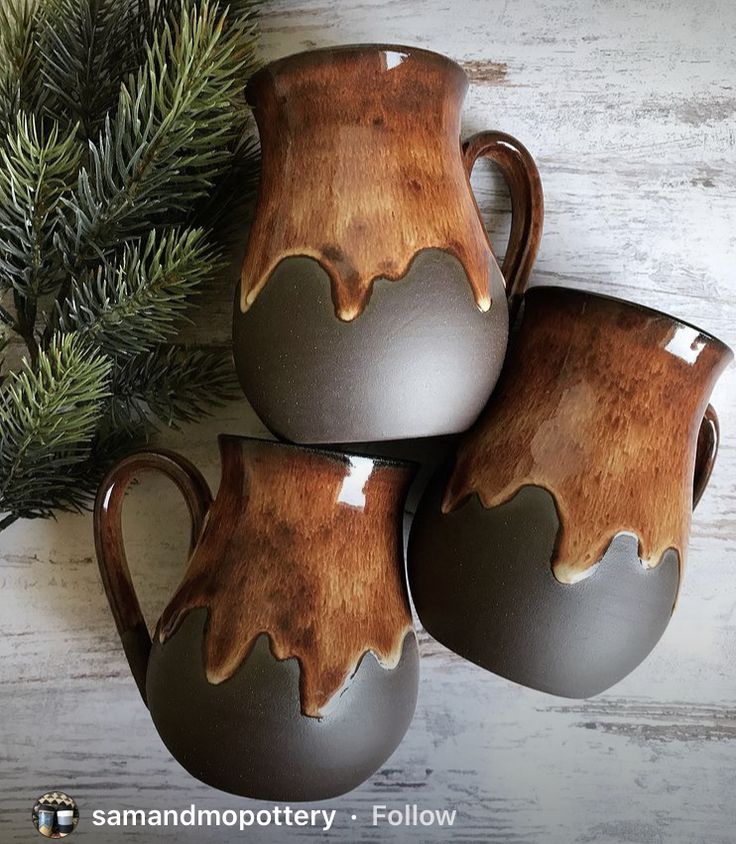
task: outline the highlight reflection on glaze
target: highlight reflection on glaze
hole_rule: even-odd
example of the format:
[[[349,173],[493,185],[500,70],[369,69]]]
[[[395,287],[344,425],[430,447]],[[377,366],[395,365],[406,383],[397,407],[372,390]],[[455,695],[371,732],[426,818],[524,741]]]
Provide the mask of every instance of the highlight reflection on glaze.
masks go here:
[[[188,612],[201,607],[209,611],[204,648],[206,675],[210,683],[218,684],[230,678],[245,660],[261,633],[269,637],[273,654],[279,660],[297,658],[301,671],[301,706],[304,714],[321,718],[369,651],[386,670],[397,667],[406,635],[414,633],[402,575],[401,530],[404,499],[414,471],[409,466],[282,445],[232,437],[220,437],[223,471],[220,488],[182,583],[159,621],[158,641],[166,643]]]
[[[523,486],[538,486],[553,494],[561,525],[551,569],[559,581],[570,583],[580,579],[604,554],[614,536],[626,532],[639,537],[639,556],[646,567],[657,566],[667,549],[675,549],[683,566],[689,531],[698,433],[712,387],[732,356],[730,350],[719,341],[665,315],[608,297],[552,287],[535,289],[527,293],[523,323],[494,396],[478,423],[462,443],[443,499],[442,510],[449,513],[475,492],[486,509],[508,502]]]

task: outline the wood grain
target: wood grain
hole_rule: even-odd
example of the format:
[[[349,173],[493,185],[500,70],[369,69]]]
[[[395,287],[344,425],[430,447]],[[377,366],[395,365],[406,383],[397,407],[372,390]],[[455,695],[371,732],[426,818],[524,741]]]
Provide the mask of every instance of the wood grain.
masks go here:
[[[633,299],[680,316],[736,346],[736,104],[735,5],[727,0],[698,5],[682,0],[664,2],[561,0],[449,3],[444,0],[265,0],[262,57],[270,60],[312,47],[366,41],[413,43],[448,54],[457,61],[506,64],[505,84],[471,83],[464,111],[464,136],[493,125],[523,140],[540,167],[546,198],[545,231],[532,281],[576,286]],[[711,482],[693,517],[688,563],[678,609],[657,649],[638,670],[605,695],[573,705],[501,680],[465,663],[420,632],[422,678],[417,716],[402,745],[383,769],[361,788],[333,803],[340,816],[329,840],[344,842],[486,842],[544,844],[733,844],[736,821],[736,672],[736,367],[730,366],[712,395],[721,418],[722,444]],[[48,789],[60,786],[77,799],[82,817],[74,840],[142,844],[173,841],[213,844],[244,839],[215,828],[98,830],[89,823],[92,808],[183,807],[194,801],[205,808],[262,808],[262,804],[226,797],[195,782],[175,764],[160,742],[129,672],[95,565],[91,517],[63,515],[55,522],[19,522],[0,536],[0,714],[0,841],[23,844],[38,838],[29,821],[33,801]],[[128,557],[147,617],[157,618],[179,582],[187,547],[185,504],[165,480],[147,480],[130,493],[124,524]],[[211,422],[160,436],[159,442],[186,454],[216,487],[219,475],[216,433],[266,433],[244,401],[225,408]],[[451,839],[446,830],[372,827],[372,804],[406,804],[459,810]],[[204,345],[230,344],[233,298],[240,261],[215,298],[203,300],[200,322],[186,337]],[[509,201],[502,181],[489,167],[477,165],[472,182],[495,245],[507,241]],[[325,840],[321,830],[258,830],[259,842]]]

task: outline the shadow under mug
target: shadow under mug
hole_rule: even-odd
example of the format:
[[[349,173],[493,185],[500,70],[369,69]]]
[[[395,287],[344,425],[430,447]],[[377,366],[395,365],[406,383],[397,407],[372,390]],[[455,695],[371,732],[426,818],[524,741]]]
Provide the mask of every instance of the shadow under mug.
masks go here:
[[[422,498],[410,534],[408,557],[409,588],[421,622],[432,636],[467,659],[523,685],[562,696],[585,697],[601,692],[623,678],[647,656],[666,628],[676,600],[685,561],[692,510],[707,484],[718,447],[718,420],[708,400],[715,381],[734,355],[724,343],[695,327],[654,310],[609,297],[564,288],[540,287],[526,293],[522,320],[497,389],[475,426],[462,438],[454,458],[434,476]]]

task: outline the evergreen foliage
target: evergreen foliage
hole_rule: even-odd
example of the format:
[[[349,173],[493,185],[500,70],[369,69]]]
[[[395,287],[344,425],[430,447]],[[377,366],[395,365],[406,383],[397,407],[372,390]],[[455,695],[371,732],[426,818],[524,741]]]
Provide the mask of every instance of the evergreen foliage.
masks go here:
[[[103,400],[108,396],[111,361],[105,356],[94,352],[73,335],[53,339],[48,351],[41,351],[34,367],[25,362],[23,369],[7,377],[0,395],[0,418],[2,422],[2,438],[0,442],[0,464],[3,468],[0,491],[4,511],[10,516],[35,517],[50,516],[52,507],[76,507],[84,500],[84,492],[68,481],[76,466],[89,457],[98,422],[103,410]]]
[[[101,474],[114,459],[149,435],[158,426],[194,421],[234,394],[231,360],[225,350],[200,351],[172,344],[206,283],[224,264],[212,232],[214,198],[220,211],[236,177],[241,192],[255,186],[255,150],[242,89],[255,67],[256,0],[239,0],[226,8],[208,0],[16,0],[0,6],[0,530],[18,518],[49,517],[55,510],[87,507]],[[5,363],[20,346],[24,359],[9,370]]]

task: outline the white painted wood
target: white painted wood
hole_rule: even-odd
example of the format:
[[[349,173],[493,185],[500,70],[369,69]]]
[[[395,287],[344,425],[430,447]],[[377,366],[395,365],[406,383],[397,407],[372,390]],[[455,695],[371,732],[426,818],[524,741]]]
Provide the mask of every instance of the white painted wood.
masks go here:
[[[690,319],[736,346],[736,215],[736,6],[727,0],[693,4],[684,0],[613,0],[603,3],[569,0],[500,2],[431,0],[265,0],[263,58],[340,42],[377,41],[417,44],[446,53],[463,63],[473,79],[465,114],[466,131],[500,127],[523,140],[538,160],[547,198],[546,230],[533,282],[574,284],[631,298]],[[369,783],[331,805],[341,809],[335,841],[584,842],[707,842],[719,844],[734,841],[736,767],[736,375],[732,367],[719,384],[713,400],[721,415],[724,442],[713,479],[694,519],[688,571],[678,612],[654,654],[626,680],[597,699],[575,703],[524,690],[467,664],[422,635],[423,677],[417,717],[402,747]],[[0,537],[0,842],[32,841],[29,812],[34,799],[48,788],[67,788],[82,806],[79,840],[118,841],[124,834],[94,829],[88,820],[92,808],[235,807],[256,805],[198,785],[171,759],[156,735],[127,668],[99,582],[88,515],[49,522],[19,522]],[[181,573],[187,532],[183,505],[164,481],[146,479],[127,503],[128,550],[150,619],[160,611]],[[245,402],[231,406],[209,423],[161,439],[189,456],[217,483],[216,432],[265,433]],[[370,827],[370,806],[375,802],[459,809],[453,833]],[[503,187],[482,167],[473,179],[497,243],[507,230]],[[127,830],[126,842],[241,840],[236,832],[205,830]],[[203,343],[228,342],[230,291],[207,306],[196,338]],[[271,829],[250,836],[273,842],[319,836],[320,832]]]

